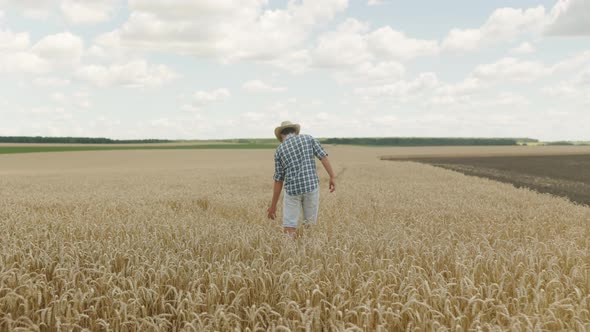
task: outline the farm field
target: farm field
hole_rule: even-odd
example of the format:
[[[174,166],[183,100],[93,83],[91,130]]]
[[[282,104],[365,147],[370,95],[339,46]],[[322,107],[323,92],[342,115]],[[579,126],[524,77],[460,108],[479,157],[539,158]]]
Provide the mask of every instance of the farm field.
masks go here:
[[[319,224],[294,241],[283,235],[278,223],[264,218],[272,196],[273,150],[146,150],[0,154],[0,330],[79,331],[257,331],[261,330],[290,331],[347,330],[351,331],[434,330],[567,330],[582,331],[590,329],[590,208],[562,198],[421,163],[381,160],[380,157],[534,155],[588,153],[589,147],[537,147],[377,148],[325,145],[338,176],[337,192],[328,194],[326,174],[320,169],[322,185]]]
[[[526,187],[542,192],[570,198],[573,202],[590,205],[590,154],[584,155],[548,155],[524,156],[476,157],[463,157],[415,158],[410,160],[426,163],[463,173],[469,175],[479,176],[512,184],[518,187]]]

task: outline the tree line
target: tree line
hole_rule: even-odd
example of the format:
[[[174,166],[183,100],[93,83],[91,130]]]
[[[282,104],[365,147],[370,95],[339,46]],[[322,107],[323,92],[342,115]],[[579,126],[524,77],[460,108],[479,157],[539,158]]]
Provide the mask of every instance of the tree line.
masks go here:
[[[519,140],[511,138],[432,138],[393,137],[389,138],[329,138],[322,140],[322,143],[329,144],[367,145],[370,146],[489,146],[496,145],[507,146],[518,145]]]
[[[170,140],[156,139],[121,140],[116,140],[107,138],[97,137],[54,137],[32,136],[0,136],[0,143],[51,143],[84,144],[134,144],[157,143],[163,143],[174,142]]]

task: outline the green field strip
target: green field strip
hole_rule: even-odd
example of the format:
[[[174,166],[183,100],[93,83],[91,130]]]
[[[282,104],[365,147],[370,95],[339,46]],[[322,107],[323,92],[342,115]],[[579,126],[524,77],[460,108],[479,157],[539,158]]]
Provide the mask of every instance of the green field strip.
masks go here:
[[[278,145],[268,144],[205,144],[201,145],[186,145],[164,146],[0,146],[0,154],[38,153],[43,152],[65,152],[88,151],[130,150],[190,150],[213,149],[221,149],[225,150],[238,149],[275,149]]]

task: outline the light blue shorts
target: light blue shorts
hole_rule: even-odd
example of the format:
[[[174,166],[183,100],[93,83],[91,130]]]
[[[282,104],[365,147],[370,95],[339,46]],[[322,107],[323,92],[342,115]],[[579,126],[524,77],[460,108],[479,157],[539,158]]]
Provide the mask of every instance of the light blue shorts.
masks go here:
[[[303,210],[303,225],[315,224],[317,220],[319,205],[319,188],[318,188],[311,192],[298,195],[289,195],[285,191],[283,203],[283,226],[286,227],[294,228],[298,227],[300,210]]]

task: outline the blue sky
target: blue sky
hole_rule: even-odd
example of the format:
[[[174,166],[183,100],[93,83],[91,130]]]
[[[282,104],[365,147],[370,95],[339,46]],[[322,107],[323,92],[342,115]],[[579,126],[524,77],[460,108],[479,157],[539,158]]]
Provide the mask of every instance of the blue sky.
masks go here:
[[[204,139],[246,137],[272,137],[274,127],[284,120],[302,123],[302,131],[319,137],[348,136],[534,137],[544,140],[590,140],[590,9],[590,2],[582,0],[541,1],[477,1],[317,0],[313,1],[221,0],[128,0],[0,0],[0,135],[90,136],[133,138]]]

